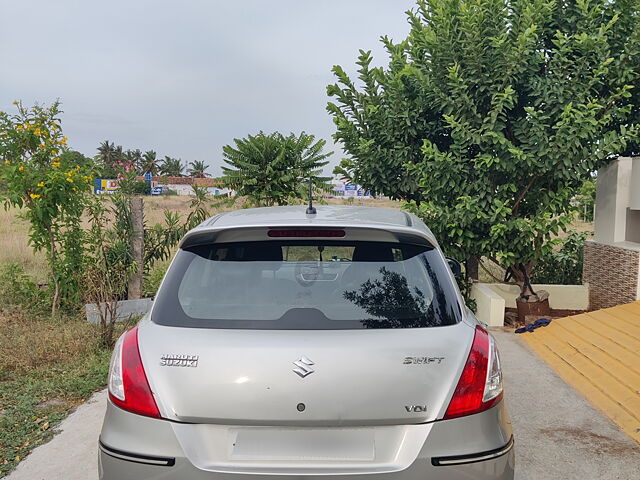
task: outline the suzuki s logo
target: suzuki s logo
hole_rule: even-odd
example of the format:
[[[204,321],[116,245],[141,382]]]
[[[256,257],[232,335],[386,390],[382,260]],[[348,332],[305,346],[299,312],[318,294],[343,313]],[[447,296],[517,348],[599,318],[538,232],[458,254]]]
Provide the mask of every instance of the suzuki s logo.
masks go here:
[[[304,356],[301,357],[301,358],[293,362],[292,363],[297,367],[292,370],[302,378],[304,378],[315,371],[310,367],[315,364],[313,361]]]

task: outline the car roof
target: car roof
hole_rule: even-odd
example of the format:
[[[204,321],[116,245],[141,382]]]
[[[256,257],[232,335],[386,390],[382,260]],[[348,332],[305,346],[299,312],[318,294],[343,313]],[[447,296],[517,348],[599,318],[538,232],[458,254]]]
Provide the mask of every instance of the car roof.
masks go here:
[[[283,206],[241,209],[217,215],[205,221],[186,235],[230,228],[257,227],[303,226],[360,227],[407,231],[412,231],[428,238],[432,243],[436,244],[433,234],[419,218],[411,213],[396,209],[374,207],[327,205],[316,205],[316,214],[306,215],[306,206],[302,205],[295,206]]]

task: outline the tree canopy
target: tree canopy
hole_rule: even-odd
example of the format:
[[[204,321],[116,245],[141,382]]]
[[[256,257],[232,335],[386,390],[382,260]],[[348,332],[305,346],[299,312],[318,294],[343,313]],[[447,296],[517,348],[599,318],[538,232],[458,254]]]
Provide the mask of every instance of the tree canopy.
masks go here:
[[[182,176],[185,168],[180,159],[175,158],[167,156],[165,156],[161,162],[159,166],[159,171],[162,175],[178,177]]]
[[[204,161],[196,160],[197,161],[189,162],[188,171],[189,176],[195,178],[204,178],[208,176],[206,172],[207,168],[208,168]]]
[[[286,205],[294,201],[307,198],[309,181],[317,188],[326,189],[329,178],[320,176],[323,167],[329,163],[325,160],[334,152],[323,152],[326,141],[321,139],[316,141],[314,136],[303,132],[299,135],[292,134],[285,136],[277,132],[270,134],[261,132],[256,135],[250,135],[242,139],[234,139],[235,147],[228,145],[223,148],[224,160],[227,165],[222,167],[224,176],[222,180],[227,187],[237,191],[238,195],[247,197],[250,203],[263,206]]]
[[[375,192],[408,201],[434,231],[450,254],[462,259],[486,256],[503,265],[523,286],[537,259],[551,247],[553,236],[568,226],[572,212],[571,200],[591,173],[630,148],[637,139],[640,97],[633,88],[640,77],[640,2],[636,0],[553,1],[543,0],[423,0],[407,15],[411,28],[407,38],[397,43],[386,37],[381,38],[390,58],[387,67],[373,67],[371,52],[360,51],[358,77],[354,82],[339,65],[333,69],[338,82],[326,89],[335,100],[327,105],[337,127],[336,137],[350,156],[340,166],[356,181]]]

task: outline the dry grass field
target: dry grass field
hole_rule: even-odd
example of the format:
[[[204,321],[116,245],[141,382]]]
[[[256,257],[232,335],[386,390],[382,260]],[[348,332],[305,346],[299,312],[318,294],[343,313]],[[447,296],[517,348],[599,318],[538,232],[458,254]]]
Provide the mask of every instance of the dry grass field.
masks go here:
[[[16,209],[5,210],[0,208],[0,265],[12,262],[23,266],[25,272],[39,282],[44,282],[46,278],[45,260],[43,252],[34,253],[28,242],[28,223],[20,218]],[[164,221],[164,210],[178,212],[185,219],[190,210],[191,196],[162,196],[160,197],[145,197],[145,223],[150,226]],[[385,199],[366,199],[357,197],[350,199],[331,198],[325,200],[327,204],[371,206],[387,208],[401,208],[401,202]],[[575,230],[593,232],[593,223],[584,222],[577,220],[573,226]],[[234,207],[210,208],[212,215],[225,211],[241,208],[243,203],[239,200]]]
[[[42,252],[34,253],[28,241],[28,223],[19,217],[19,211],[15,209],[4,210],[0,208],[0,265],[8,263],[16,263],[22,266],[27,274],[31,276],[38,282],[44,282],[47,276],[44,256]],[[156,223],[163,223],[165,210],[176,212],[184,219],[189,213],[191,196],[144,197],[145,221],[150,227]],[[384,199],[371,199],[355,198],[351,201],[345,199],[333,198],[326,200],[328,204],[343,204],[392,208],[400,208],[401,202]],[[225,211],[241,208],[242,202],[237,202],[235,206],[214,208],[210,209],[212,215]]]
[[[46,278],[45,259],[42,253],[34,253],[28,242],[28,223],[20,218],[16,209],[5,210],[0,208],[0,265],[12,262],[23,266],[26,272],[39,282],[44,282]],[[164,211],[168,210],[179,213],[185,219],[190,210],[191,196],[162,196],[160,197],[145,197],[145,223],[150,226],[164,221]],[[357,197],[350,199],[331,198],[325,200],[327,204],[371,206],[387,208],[401,208],[401,202],[385,199],[366,199]],[[577,231],[593,232],[593,223],[584,222],[577,220],[572,227]],[[212,215],[242,207],[242,201],[231,207],[219,207],[210,209]]]
[[[23,266],[26,272],[39,282],[43,282],[46,278],[45,262],[45,258],[42,252],[35,253],[29,244],[28,229],[28,222],[20,218],[17,209],[13,209],[5,210],[0,208],[0,265],[8,263],[16,263]]]

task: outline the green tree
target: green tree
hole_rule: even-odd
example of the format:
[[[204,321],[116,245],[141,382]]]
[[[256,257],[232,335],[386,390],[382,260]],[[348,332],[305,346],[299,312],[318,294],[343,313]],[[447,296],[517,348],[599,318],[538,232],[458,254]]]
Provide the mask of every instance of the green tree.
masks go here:
[[[580,188],[578,194],[574,199],[580,218],[586,222],[594,222],[594,217],[596,194],[596,179],[590,179],[585,181]]]
[[[122,159],[121,157],[122,151],[117,149],[114,143],[107,140],[104,140],[98,147],[98,153],[96,160],[100,170],[100,174],[102,178],[115,178],[117,174],[116,164]]]
[[[190,177],[197,178],[204,178],[208,176],[206,172],[208,166],[202,161],[194,161],[189,163],[188,174]]]
[[[83,235],[81,220],[86,203],[86,194],[90,189],[93,177],[92,166],[77,162],[78,156],[67,150],[67,138],[63,135],[59,117],[60,111],[57,101],[51,107],[35,106],[29,110],[19,102],[14,102],[19,110],[13,116],[0,111],[0,176],[7,187],[2,199],[6,209],[11,206],[23,209],[21,215],[30,222],[29,239],[35,250],[44,250],[50,270],[52,316],[63,302],[69,305],[79,302],[79,275],[82,270],[83,254]]]
[[[156,152],[152,150],[144,152],[142,156],[142,163],[141,174],[151,173],[152,176],[158,175],[159,169]]]
[[[61,162],[67,165],[74,166],[79,166],[84,169],[94,169],[95,167],[94,160],[91,158],[84,155],[80,152],[73,150],[67,150],[60,154]]]
[[[143,164],[143,155],[140,149],[134,150],[127,150],[124,154],[124,158],[127,164],[133,166],[136,171],[141,171]]]
[[[566,229],[573,215],[572,200],[585,179],[621,152],[637,137],[638,129],[628,118],[634,109],[631,87],[638,82],[639,0],[552,1],[544,0],[418,0],[416,10],[407,13],[411,29],[408,38],[396,44],[384,36],[382,40],[390,58],[387,68],[371,67],[372,55],[361,50],[358,62],[359,83],[353,82],[339,65],[333,68],[339,83],[328,86],[328,94],[336,100],[327,106],[337,127],[336,137],[350,157],[340,164],[355,180],[374,192],[409,201],[441,240],[449,254],[462,259],[487,257],[502,265],[521,288],[521,296],[530,296],[529,277],[537,260],[551,250],[555,234]]]
[[[167,176],[171,176],[178,177],[183,176],[184,166],[181,162],[181,160],[167,156],[165,156],[159,166],[159,170],[162,175]]]
[[[322,168],[329,162],[325,160],[334,152],[324,153],[325,140],[315,141],[315,137],[303,132],[298,136],[291,134],[286,137],[277,132],[270,134],[261,132],[256,135],[250,135],[242,139],[234,139],[235,147],[228,145],[223,148],[224,161],[229,166],[223,166],[223,182],[225,186],[236,191],[238,195],[247,197],[251,204],[262,206],[285,205],[297,200],[306,199],[308,195],[308,183],[310,179],[316,188],[326,189],[328,178],[320,176]]]

